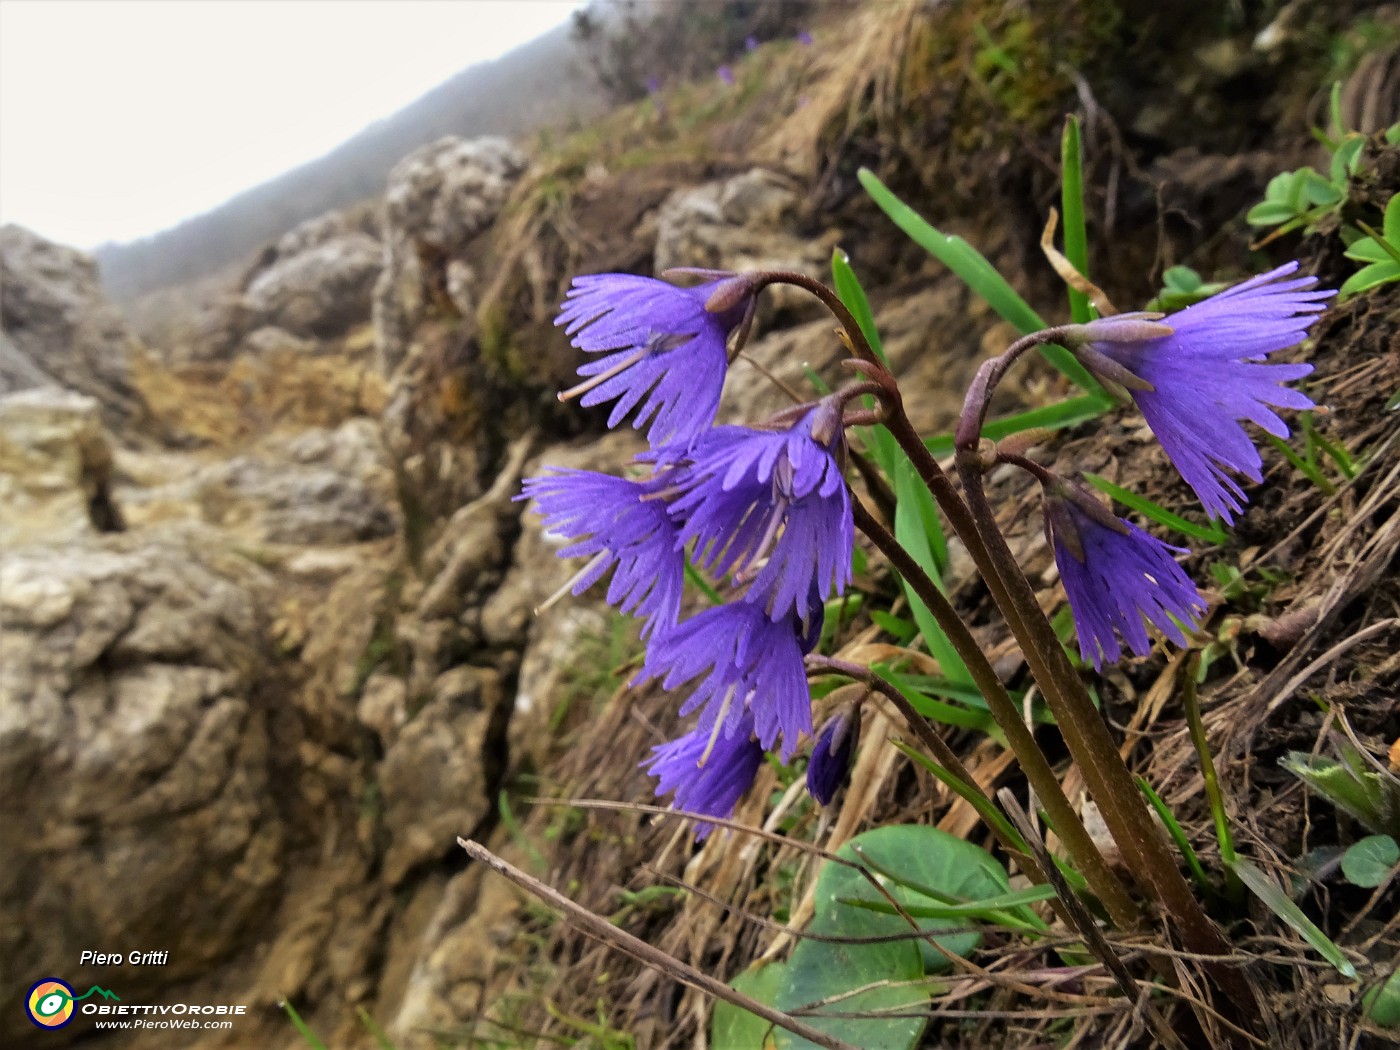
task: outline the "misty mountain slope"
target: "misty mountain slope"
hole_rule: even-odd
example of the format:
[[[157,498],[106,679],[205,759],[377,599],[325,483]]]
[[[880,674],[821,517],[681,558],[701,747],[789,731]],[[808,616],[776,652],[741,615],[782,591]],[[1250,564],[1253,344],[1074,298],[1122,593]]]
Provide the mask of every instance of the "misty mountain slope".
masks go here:
[[[580,70],[566,24],[494,61],[471,66],[385,120],[376,122],[331,152],[266,183],[242,193],[217,208],[150,237],[129,243],[104,245],[95,251],[107,291],[117,300],[130,300],[154,290],[208,275],[246,257],[303,220],[381,193],[389,168],[407,153],[444,135],[522,134],[544,127],[585,119],[601,111],[605,103],[592,78]]]

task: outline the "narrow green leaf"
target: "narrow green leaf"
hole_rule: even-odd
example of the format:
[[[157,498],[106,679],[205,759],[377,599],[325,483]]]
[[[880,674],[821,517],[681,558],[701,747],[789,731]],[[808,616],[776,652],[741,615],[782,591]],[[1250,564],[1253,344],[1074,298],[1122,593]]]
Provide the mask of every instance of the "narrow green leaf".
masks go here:
[[[1136,775],[1135,780],[1139,788],[1163,822],[1179,851],[1185,859],[1195,881],[1202,890],[1209,888],[1209,880],[1196,852],[1190,843],[1181,825],[1165,802],[1145,778]]]
[[[1171,512],[1145,497],[1119,486],[1096,474],[1087,472],[1083,476],[1093,486],[1129,508],[1157,523],[1202,541],[1218,545],[1225,542],[1228,536],[1222,524],[1214,518],[1211,526],[1203,526],[1189,521]]]
[[[693,564],[687,554],[684,560],[684,573],[687,580],[705,595],[711,603],[717,605],[724,604],[724,598],[699,571]]]
[[[281,1000],[280,1004],[289,1017],[294,1028],[306,1044],[314,1050],[327,1050],[325,1045],[316,1034],[302,1018],[290,1002],[286,1000]]]
[[[978,251],[959,237],[945,235],[901,201],[870,170],[862,168],[857,174],[862,185],[875,202],[898,227],[947,266],[1002,317],[1025,335],[1048,327],[1041,318]],[[1050,363],[1085,391],[1106,399],[1108,395],[1091,375],[1068,351],[1056,346],[1041,346],[1040,351]]]
[[[1237,858],[1229,866],[1248,889],[1252,892],[1281,920],[1301,936],[1345,977],[1353,980],[1356,976],[1355,967],[1342,952],[1262,870],[1246,859]]]
[[[357,1014],[362,1025],[374,1041],[379,1050],[396,1050],[392,1042],[383,1030],[364,1007],[357,1008]]]
[[[839,298],[851,313],[870,347],[882,363],[888,363],[868,299],[849,262],[849,257],[838,248],[833,253],[832,264],[833,282]],[[859,428],[862,438],[886,478],[892,485],[898,461],[903,455],[893,435],[883,426]],[[865,397],[860,400],[864,407],[874,407],[874,397]]]
[[[908,459],[902,455],[895,472],[896,505],[894,526],[896,539],[942,590],[942,566],[946,564],[946,547],[931,496]],[[908,581],[901,580],[913,616],[928,647],[946,677],[956,682],[971,683],[971,675],[937,620]]]
[[[1083,192],[1082,147],[1078,116],[1070,115],[1066,117],[1061,146],[1064,255],[1081,275],[1088,276],[1088,256],[1085,208]],[[1093,320],[1094,312],[1086,295],[1072,288],[1068,288],[1068,298],[1072,322],[1080,324]]]
[[[994,828],[1000,837],[1016,844],[1023,852],[1027,849],[1024,839],[1009,821],[990,801],[985,795],[974,786],[968,784],[913,746],[901,740],[891,740],[894,746],[912,760],[924,768],[972,806],[985,823]]]
[[[884,631],[893,637],[898,644],[907,645],[919,633],[917,625],[879,609],[871,609],[868,614],[873,622]]]
[[[909,688],[902,684],[901,676],[883,664],[876,664],[872,669],[895,685],[901,691],[920,714],[940,723],[983,732],[991,732],[995,726],[995,722],[985,710],[974,710],[936,700],[920,691]]]
[[[842,302],[851,312],[872,350],[884,365],[888,363],[868,299],[850,264],[848,254],[838,248],[833,251],[832,268],[835,289]]]

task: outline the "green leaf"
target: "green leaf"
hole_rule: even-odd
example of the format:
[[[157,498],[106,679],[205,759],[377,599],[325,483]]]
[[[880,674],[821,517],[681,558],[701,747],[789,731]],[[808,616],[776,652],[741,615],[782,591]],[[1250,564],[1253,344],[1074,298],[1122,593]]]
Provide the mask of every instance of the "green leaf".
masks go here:
[[[1064,256],[1081,275],[1088,275],[1088,256],[1086,223],[1083,190],[1082,151],[1079,121],[1075,115],[1066,116],[1062,140],[1061,158],[1062,168],[1062,196]],[[1086,323],[1095,317],[1095,313],[1086,295],[1070,287],[1067,291],[1072,322],[1079,324]]]
[[[1176,292],[1189,294],[1200,288],[1203,282],[1198,273],[1189,267],[1179,265],[1168,268],[1163,275],[1164,288]]]
[[[1271,200],[1266,200],[1250,208],[1245,217],[1247,223],[1252,226],[1272,226],[1281,224],[1294,218],[1298,211],[1287,203]]]
[[[280,1004],[289,1017],[294,1028],[306,1044],[314,1050],[327,1050],[325,1045],[316,1034],[302,1018],[290,1002],[283,999]]]
[[[1175,844],[1185,859],[1195,881],[1201,889],[1209,888],[1209,881],[1196,853],[1179,822],[1170,808],[1145,778],[1135,775],[1135,781],[1140,790],[1148,800],[1168,831]]]
[[[886,872],[895,873],[940,895],[943,899],[934,899],[886,876],[877,876],[892,896],[903,906],[923,907],[1000,897],[1011,890],[1005,870],[989,853],[966,841],[932,827],[912,825],[893,825],[877,828],[852,838],[837,853],[841,857],[861,864],[862,854]],[[911,931],[908,923],[899,916],[856,907],[841,901],[889,902],[858,870],[828,862],[818,876],[812,932],[845,937],[890,935]],[[933,939],[951,954],[966,956],[981,943],[981,934],[975,931],[936,933]],[[943,973],[951,967],[944,955],[925,942],[917,942],[926,973]],[[917,923],[922,931],[939,931],[950,924],[933,919]]]
[[[909,621],[878,609],[871,609],[868,614],[873,622],[884,631],[893,637],[898,644],[907,646],[919,632],[917,625]]]
[[[1281,920],[1301,936],[1345,977],[1353,980],[1356,976],[1356,969],[1340,950],[1264,872],[1248,860],[1237,858],[1230,867],[1248,889],[1252,892]]]
[[[927,1020],[918,1014],[927,1008],[928,986],[917,983],[924,976],[919,952],[910,940],[878,944],[836,944],[805,939],[798,944],[784,970],[784,986],[775,1005],[789,1012],[836,998],[816,1012],[803,1015],[803,1020],[813,1027],[868,1050],[909,1050],[918,1044]],[[773,1030],[775,1050],[807,1050],[816,1044],[780,1029]],[[822,1017],[821,1009],[835,1013],[879,1012],[917,1015],[880,1018]],[[865,990],[849,995],[857,987]]]
[[[1047,328],[1041,318],[978,251],[959,237],[946,235],[930,224],[900,200],[869,170],[863,168],[857,173],[862,185],[876,203],[896,225],[956,274],[1003,318],[1012,324],[1024,335]],[[1051,364],[1084,390],[1108,401],[1108,395],[1083,366],[1061,347],[1043,346],[1040,351]]]
[[[1396,192],[1390,199],[1384,212],[1382,233],[1384,238],[1393,245],[1400,246],[1400,192]]]
[[[986,709],[975,710],[934,699],[921,691],[908,687],[903,677],[884,664],[876,664],[872,669],[886,678],[901,691],[920,714],[944,724],[985,732],[993,732],[995,723]]]
[[[946,563],[946,545],[932,498],[913,466],[902,453],[895,471],[895,538],[938,586],[942,590],[942,568]],[[946,677],[956,682],[971,683],[971,674],[937,620],[909,581],[901,580],[911,613],[929,649]]]
[[[1390,835],[1372,835],[1358,841],[1343,854],[1341,862],[1342,871],[1347,880],[1354,885],[1365,888],[1375,888],[1390,877],[1400,859],[1400,847]]]
[[[1369,990],[1363,997],[1363,1005],[1367,1018],[1373,1023],[1381,1027],[1392,1028],[1400,1026],[1400,968],[1398,968],[1380,985]]]
[[[1366,766],[1359,756],[1348,756],[1352,761],[1341,762],[1326,756],[1315,756],[1300,752],[1290,752],[1279,762],[1285,769],[1301,779],[1308,787],[1359,821],[1374,833],[1400,837],[1400,782]]]
[[[929,947],[926,956],[914,939],[854,944],[802,939],[787,962],[740,974],[732,986],[760,1001],[790,1013],[815,1007],[801,1016],[805,1023],[866,1050],[913,1050],[924,1030],[929,987],[923,980],[928,957],[940,971],[949,967],[943,955]],[[1002,898],[1010,891],[1006,873],[991,856],[976,847],[930,827],[890,826],[864,833],[846,843],[837,855],[858,864],[857,846],[883,868],[944,888],[938,892],[964,899]],[[909,924],[897,916],[841,901],[869,902],[886,900],[858,870],[828,861],[817,876],[812,934],[857,939],[910,932]],[[744,1050],[807,1050],[814,1045],[737,1007],[722,1002],[715,1007],[711,1028],[712,1046]],[[981,941],[976,931],[938,936],[938,942],[959,955],[970,951]],[[900,904],[940,903],[883,878]],[[868,1013],[907,1013],[915,1016],[825,1017],[824,1012],[835,1014]],[[932,929],[948,924],[935,919],[919,926]]]
[[[838,248],[833,251],[832,263],[833,281],[839,298],[851,312],[872,350],[883,364],[889,366],[867,297],[850,264],[848,254]]]
[[[849,257],[838,248],[833,253],[832,262],[833,282],[839,298],[851,313],[870,347],[882,363],[888,364],[868,299],[849,262]],[[860,427],[862,438],[887,480],[893,481],[898,461],[903,455],[895,438],[885,426]],[[875,401],[871,396],[860,399],[864,407],[873,407]]]
[[[1202,541],[1219,545],[1229,537],[1218,520],[1212,519],[1212,526],[1203,526],[1189,521],[1167,510],[1149,499],[1119,486],[1096,474],[1086,472],[1083,476],[1092,485],[1126,506],[1155,522]]]
[[[719,999],[715,1004],[712,1016],[710,1042],[711,1046],[749,1050],[769,1050],[777,1047],[776,1034],[781,1031],[770,1022],[734,1004]],[[730,982],[733,988],[766,1005],[774,1005],[784,985],[787,967],[787,963],[769,963],[743,972]]]
[[[396,1050],[392,1042],[383,1030],[364,1007],[357,1007],[357,1014],[361,1024],[374,1041],[379,1050]]]

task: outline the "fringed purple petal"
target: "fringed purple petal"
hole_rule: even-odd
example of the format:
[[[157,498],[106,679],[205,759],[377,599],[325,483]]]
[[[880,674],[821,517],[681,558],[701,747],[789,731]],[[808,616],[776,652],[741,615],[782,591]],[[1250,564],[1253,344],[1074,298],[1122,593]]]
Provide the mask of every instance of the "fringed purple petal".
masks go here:
[[[672,805],[677,809],[718,818],[730,818],[739,801],[752,785],[762,761],[764,749],[753,737],[753,720],[745,715],[733,735],[720,734],[706,758],[705,753],[710,746],[710,733],[699,728],[671,742],[655,747],[651,759],[644,764],[650,774],[657,778],[656,795],[674,794]],[[713,829],[713,825],[698,823],[696,839],[704,839]]]
[[[1249,280],[1161,320],[1174,334],[1150,341],[1096,342],[1093,347],[1153,386],[1131,393],[1168,456],[1209,513],[1231,523],[1246,499],[1235,475],[1259,482],[1262,464],[1257,450],[1240,423],[1251,421],[1276,436],[1287,437],[1288,427],[1269,406],[1293,409],[1312,408],[1313,402],[1303,394],[1282,385],[1307,375],[1312,367],[1305,364],[1264,364],[1268,356],[1298,344],[1333,291],[1313,288],[1316,278],[1281,279],[1297,270],[1296,261]]]

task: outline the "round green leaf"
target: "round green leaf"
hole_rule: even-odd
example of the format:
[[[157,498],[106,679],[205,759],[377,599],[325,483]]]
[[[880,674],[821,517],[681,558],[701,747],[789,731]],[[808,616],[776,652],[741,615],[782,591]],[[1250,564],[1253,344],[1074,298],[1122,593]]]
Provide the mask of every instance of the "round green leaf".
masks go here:
[[[1386,880],[1400,860],[1400,847],[1390,835],[1373,835],[1362,839],[1347,849],[1341,860],[1341,868],[1346,879],[1354,885],[1365,888],[1374,888]]]
[[[900,825],[874,829],[853,838],[838,851],[838,856],[860,863],[857,847],[873,864],[905,881],[937,891],[943,898],[932,898],[881,874],[874,877],[906,908],[923,909],[948,903],[949,898],[973,901],[998,896],[1010,890],[1005,869],[985,851],[965,841],[931,827]],[[889,910],[888,901],[861,873],[843,865],[828,863],[820,873],[816,893],[816,911],[811,928],[814,932],[842,936],[871,936],[910,932],[910,925],[901,916],[845,902],[861,902]],[[974,922],[968,918],[919,918],[921,930],[963,930],[939,935],[935,938],[948,952],[965,956],[981,943],[980,933],[968,929]],[[923,940],[918,942],[926,973],[940,973],[951,968],[945,956]]]
[[[1367,992],[1363,999],[1363,1005],[1368,1019],[1379,1026],[1392,1028],[1400,1026],[1400,969],[1396,969],[1385,982]]]

